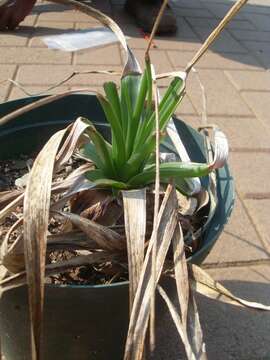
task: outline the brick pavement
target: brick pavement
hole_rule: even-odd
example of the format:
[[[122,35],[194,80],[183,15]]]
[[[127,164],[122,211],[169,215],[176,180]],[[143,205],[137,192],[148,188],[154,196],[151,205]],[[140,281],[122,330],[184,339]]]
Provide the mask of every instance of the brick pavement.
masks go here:
[[[217,123],[228,135],[231,147],[230,164],[235,179],[237,196],[235,210],[229,224],[205,263],[215,278],[219,279],[236,292],[255,300],[263,300],[269,304],[270,293],[269,282],[270,278],[269,259],[270,238],[269,234],[270,188],[267,178],[270,174],[269,156],[270,152],[269,138],[270,134],[270,7],[267,0],[251,0],[231,24],[205,57],[199,61],[197,67],[207,91],[209,121]],[[38,3],[33,12],[15,32],[0,34],[0,82],[8,77],[23,84],[26,89],[34,93],[45,90],[49,86],[61,80],[75,69],[80,70],[109,68],[118,71],[123,63],[122,50],[116,45],[94,51],[86,51],[77,54],[63,53],[46,49],[40,38],[46,34],[53,34],[71,30],[96,26],[96,21],[62,6],[46,3]],[[202,309],[209,349],[209,359],[270,359],[270,343],[267,336],[270,331],[270,318],[268,314],[260,315],[242,311],[238,312],[232,307],[218,304],[199,299],[199,304]],[[169,71],[183,68],[205,38],[232,4],[230,0],[172,0],[172,5],[177,15],[179,30],[175,37],[158,37],[155,42],[156,48],[152,50],[152,58],[159,71]],[[138,57],[142,61],[146,43],[133,20],[122,11],[122,1],[97,0],[92,3],[115,18],[128,36],[130,44]],[[187,97],[176,113],[194,127],[200,124],[201,94],[195,78],[191,76],[187,88]],[[86,75],[75,78],[69,83],[64,85],[63,89],[88,86],[98,90],[108,75]],[[0,102],[24,96],[23,91],[5,82],[0,88]],[[165,345],[159,349],[157,359],[175,359],[176,340],[172,335],[169,349]]]

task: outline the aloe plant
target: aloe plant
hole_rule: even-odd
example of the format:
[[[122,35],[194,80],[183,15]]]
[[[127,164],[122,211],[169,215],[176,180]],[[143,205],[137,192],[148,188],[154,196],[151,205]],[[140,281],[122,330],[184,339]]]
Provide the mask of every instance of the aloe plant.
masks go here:
[[[185,92],[185,77],[232,17],[247,0],[238,0],[186,67],[185,72],[175,72],[162,77],[174,76],[161,100],[159,102],[154,69],[149,56],[150,42],[146,52],[145,71],[141,73],[135,58],[125,42],[125,38],[119,27],[109,18],[97,10],[73,0],[51,0],[55,2],[74,5],[84,12],[95,17],[115,32],[127,55],[127,59],[121,79],[120,88],[113,82],[104,83],[104,95],[96,94],[111,130],[111,140],[105,139],[90,119],[79,118],[72,126],[58,132],[49,140],[39,154],[30,173],[26,190],[21,193],[0,194],[0,221],[12,212],[15,207],[23,204],[24,212],[7,234],[1,247],[2,264],[6,267],[4,276],[0,281],[0,290],[2,291],[27,283],[29,292],[30,322],[32,335],[31,352],[32,360],[40,360],[42,356],[41,349],[45,277],[80,266],[99,263],[124,261],[128,265],[130,286],[130,320],[124,356],[124,360],[142,359],[147,328],[150,319],[150,345],[154,345],[153,328],[155,290],[159,292],[168,307],[185,348],[188,360],[206,359],[205,347],[193,291],[215,299],[223,295],[228,302],[256,309],[270,311],[270,307],[245,301],[235,296],[195,265],[188,265],[185,256],[184,236],[178,214],[178,203],[175,188],[186,193],[185,179],[207,176],[211,171],[209,193],[201,193],[201,204],[210,202],[208,222],[215,211],[216,203],[214,169],[223,166],[228,154],[227,140],[221,132],[215,132],[216,141],[214,154],[206,163],[174,162],[159,163],[159,145],[166,140],[166,129]],[[122,190],[123,207],[125,227],[125,237],[108,227],[72,212],[64,211],[63,206],[69,200],[78,200],[77,194],[97,187],[109,189],[115,194]],[[46,264],[46,250],[59,245],[59,235],[63,237],[66,245],[87,249],[90,254],[77,256],[68,261]],[[78,146],[82,157],[90,159],[92,164],[85,164],[59,183],[53,183],[53,176],[68,161]],[[67,219],[84,234],[83,240],[72,231],[48,236],[49,219],[56,213],[62,218]],[[155,204],[152,235],[146,240],[146,187],[155,181]],[[175,278],[180,308],[176,309],[166,293],[158,283],[165,266],[169,275]],[[0,125],[23,113],[66,96],[76,90],[39,100],[0,119]],[[9,238],[13,231],[23,223],[24,231],[9,248]],[[169,183],[160,204],[159,183]],[[49,204],[53,193],[63,193],[56,203]],[[171,244],[173,249],[173,261],[167,261],[167,254]],[[168,2],[164,0],[159,17]],[[7,277],[9,271],[16,274]],[[123,252],[128,256],[123,261]]]
[[[88,172],[86,176],[91,182],[116,189],[127,189],[143,187],[148,184],[154,182],[156,174],[155,157],[156,134],[155,127],[155,110],[153,104],[153,82],[150,63],[146,62],[144,74],[132,74],[124,76],[121,80],[120,90],[113,81],[104,84],[105,97],[99,93],[98,98],[111,129],[111,144],[106,140],[90,120],[82,119],[88,125],[85,132],[89,140],[81,149],[82,155],[90,159],[95,165],[95,169]],[[177,107],[181,102],[184,90],[183,81],[180,77],[175,77],[167,89],[158,107],[160,136],[161,142],[164,140],[166,127]],[[160,181],[167,183],[170,178],[181,178],[198,177],[207,175],[211,169],[208,164],[170,162],[160,164]],[[178,180],[178,186],[181,191],[181,186]]]

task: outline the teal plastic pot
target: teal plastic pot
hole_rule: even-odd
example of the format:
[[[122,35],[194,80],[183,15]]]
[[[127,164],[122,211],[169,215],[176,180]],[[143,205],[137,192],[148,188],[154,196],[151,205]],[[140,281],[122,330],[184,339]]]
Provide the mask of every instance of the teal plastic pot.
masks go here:
[[[122,358],[123,350],[128,323],[128,282],[104,286],[64,286],[46,285],[44,337],[44,360],[87,360],[91,359],[106,360],[110,359],[117,360]],[[53,133],[65,127],[79,116],[84,116],[90,119],[105,135],[109,136],[109,129],[100,106],[95,96],[87,94],[77,94],[64,98],[23,115],[0,127],[0,160],[15,158],[21,154],[30,154],[39,150]],[[0,301],[0,321],[2,350],[6,360],[30,360],[30,345],[27,291],[26,287],[21,287],[4,293]],[[230,215],[233,207],[234,199],[233,181],[227,166],[217,171],[217,190],[219,202],[215,215],[203,235],[203,246],[188,260],[199,265],[205,258],[215,243]],[[202,136],[183,122],[176,119],[175,124],[192,160],[198,162],[205,162],[204,142]],[[0,118],[14,110],[40,98],[36,97],[12,101],[0,105]],[[161,317],[164,310],[158,302],[158,313]],[[207,179],[203,179],[204,185],[207,186]]]

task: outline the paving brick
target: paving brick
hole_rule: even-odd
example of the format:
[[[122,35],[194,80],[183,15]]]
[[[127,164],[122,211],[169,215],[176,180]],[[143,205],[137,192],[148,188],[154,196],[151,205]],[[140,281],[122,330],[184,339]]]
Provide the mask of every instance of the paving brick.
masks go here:
[[[219,35],[219,36],[217,40],[211,45],[211,49],[215,51],[226,53],[226,52],[247,53],[247,50],[236,40],[230,35],[230,33],[225,30]],[[195,26],[194,29],[203,42],[204,41],[205,41],[211,33],[212,29],[208,27],[199,27]]]
[[[50,21],[52,22],[42,21],[38,21],[36,27],[33,31],[30,41],[30,46],[35,47],[47,47],[42,39],[42,38],[46,36],[57,35],[67,33],[73,31],[75,26],[73,22],[58,22]]]
[[[252,22],[256,28],[256,29],[260,30],[269,31],[270,29],[269,15],[266,14],[262,15],[251,13],[252,14],[246,13],[245,16],[248,20]]]
[[[250,41],[242,41],[243,44],[251,51],[258,53],[270,53],[270,42],[266,42]],[[270,40],[270,35],[269,38]]]
[[[256,233],[243,207],[238,198],[236,198],[235,206],[232,215],[221,236],[208,256],[205,263],[216,263],[248,261],[268,258],[268,255]]]
[[[111,65],[121,65],[121,60],[119,46],[117,43],[116,45],[112,45],[102,48],[83,50],[79,52],[75,53],[75,63],[78,64],[89,64],[106,65],[107,67]]]
[[[270,92],[264,92],[266,93],[258,92],[243,92],[242,95],[245,100],[256,116],[268,126],[270,126],[270,101],[269,103],[270,96]]]
[[[270,52],[257,52],[255,53],[254,51],[254,57],[255,55],[257,59],[263,64],[263,68],[266,69],[270,70]]]
[[[189,17],[185,17],[188,22],[192,27],[196,26],[201,27],[208,27],[212,28],[212,30],[219,24],[220,20],[216,19],[203,18]],[[254,29],[254,27],[252,23],[251,23],[247,20],[233,20],[228,24],[227,28],[234,29],[241,29],[250,30]]]
[[[20,26],[18,29],[11,31],[0,32],[0,46],[25,46],[27,43],[30,36],[32,32],[32,28],[25,26]],[[5,51],[5,49],[4,49],[0,51]]]
[[[254,4],[253,5],[251,0],[249,0],[249,1],[241,10],[243,14],[247,13],[258,14],[262,14],[264,15],[270,13],[270,9],[269,6],[266,6],[266,2],[264,0],[263,4],[259,5],[257,0],[256,0]]]
[[[155,49],[151,51],[151,60],[155,67],[157,73],[169,72],[174,70],[172,66],[169,61],[168,57],[165,51],[163,50],[161,50]],[[134,52],[143,69],[144,67],[144,57],[145,51],[143,50],[137,50],[136,48]]]
[[[87,22],[91,21],[92,17],[80,11],[74,10],[73,11],[72,6],[67,6],[60,4],[44,3],[38,3],[34,8],[33,12],[39,14],[39,19],[46,21],[62,21]],[[109,0],[104,0],[102,1],[96,0],[91,1],[91,6],[107,14],[111,15],[111,6]]]
[[[241,40],[251,41],[255,41],[262,42],[260,41],[270,42],[270,32],[262,31],[249,30],[239,29],[230,29],[229,31],[236,39]]]
[[[86,65],[75,66],[71,65],[23,65],[19,67],[17,76],[17,80],[24,85],[44,85],[48,87],[61,81],[73,73],[74,70],[78,71],[82,71],[103,70],[105,66],[99,65],[94,66]],[[84,74],[80,75],[77,75],[65,84],[69,85],[84,86],[91,85],[101,86],[104,81],[111,81],[109,80],[117,81],[119,78],[119,76],[113,76],[102,74]],[[121,72],[121,67],[111,67],[113,70]],[[46,74],[46,77],[40,79],[40,74]]]
[[[203,8],[198,8],[174,7],[174,13],[177,15],[185,17],[189,17],[206,18],[213,18],[213,15],[207,9]]]
[[[6,96],[7,96],[7,93],[10,86],[10,83],[4,81],[10,78],[13,78],[16,70],[16,66],[14,65],[1,65],[0,68],[0,103],[4,101]]]
[[[241,90],[266,91],[270,91],[270,73],[263,71],[259,72],[249,71],[236,71],[233,70],[229,71],[225,71],[226,76],[227,76],[238,90],[243,91]]]
[[[25,63],[34,64],[67,64],[71,62],[71,54],[53,50],[44,49],[40,48],[38,51],[34,48],[29,48],[21,47],[23,48],[11,47],[5,47],[5,51],[1,51],[0,62],[2,64],[27,64]]]
[[[267,153],[245,153],[231,152],[229,160],[229,163],[231,167],[233,177],[235,178],[238,189],[244,194],[249,193],[263,193],[270,192],[270,184],[268,180],[270,175],[269,154]]]
[[[261,64],[255,58],[255,57],[249,54],[223,53],[216,54],[209,51],[200,59],[196,65],[196,68],[209,69],[236,69],[257,70],[262,68]],[[181,68],[185,67],[187,63],[191,60],[194,55],[194,52],[184,52],[180,54],[176,51],[168,51],[168,55],[173,64],[175,68]]]
[[[223,19],[224,17],[230,9],[231,9],[232,5],[231,3],[225,4],[219,4],[212,1],[208,2],[205,1],[204,4],[211,13],[215,15],[215,17],[219,19]],[[235,15],[234,19],[244,19],[244,17],[242,14],[241,10]]]
[[[253,217],[255,221],[258,225],[261,233],[268,245],[267,249],[269,250],[270,248],[270,226],[269,217],[270,203],[270,199],[268,198],[269,199],[263,199],[257,200],[253,199],[251,200],[245,200],[246,205],[247,205],[252,217]]]
[[[195,34],[189,26],[185,21],[183,17],[178,22],[178,29],[177,33],[173,36],[156,36],[154,40],[154,45],[157,49],[168,50],[189,51],[193,51],[198,49],[201,45],[201,40]],[[133,32],[129,33],[127,30],[123,32],[128,36],[133,36],[128,42],[132,49],[146,49],[147,41],[142,37],[142,33],[137,29],[137,33]]]
[[[253,151],[257,150],[270,151],[269,135],[265,127],[257,118],[253,117],[232,117],[212,116],[208,116],[208,124],[213,123],[217,125],[226,135],[228,139],[231,150],[236,151]],[[196,128],[201,126],[201,115],[193,116],[187,116],[185,115],[184,119],[187,123]],[[256,128],[256,131],[253,130]]]
[[[199,72],[202,83],[204,85],[207,96],[207,113],[210,115],[235,115],[233,116],[242,115],[251,115],[251,112],[239,94],[221,70],[200,70]],[[190,97],[192,102],[199,113],[202,111],[202,93],[196,76],[192,73],[187,81],[187,92]]]
[[[204,8],[200,0],[172,0],[171,3],[174,8],[180,8],[180,9],[184,7],[185,8],[200,9]]]
[[[176,115],[180,117],[181,119],[182,115],[191,114],[197,114],[197,112],[192,103],[188,95],[186,95],[179,106],[176,111]]]
[[[187,21],[192,27],[205,27],[209,28],[209,26],[212,30],[219,24],[219,20],[212,18],[200,18],[189,16],[190,17],[185,17]]]
[[[70,10],[66,10],[62,12],[60,11],[54,11],[41,13],[39,16],[39,21],[44,21],[63,22],[68,22],[72,20],[75,22],[89,22],[90,17],[89,16],[78,11]]]

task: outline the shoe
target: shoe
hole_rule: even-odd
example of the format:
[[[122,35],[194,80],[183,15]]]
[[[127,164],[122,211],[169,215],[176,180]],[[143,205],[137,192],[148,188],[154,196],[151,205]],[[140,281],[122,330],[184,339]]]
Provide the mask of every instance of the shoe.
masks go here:
[[[160,8],[162,4],[162,0],[157,0],[154,2],[149,2],[142,0],[127,0],[125,4],[125,9],[128,14],[134,17],[139,27],[143,29],[143,31],[147,33],[151,33],[155,20],[158,14]],[[166,34],[174,34],[177,30],[177,23],[176,18],[170,6],[167,6],[164,12],[157,31],[157,35]]]

